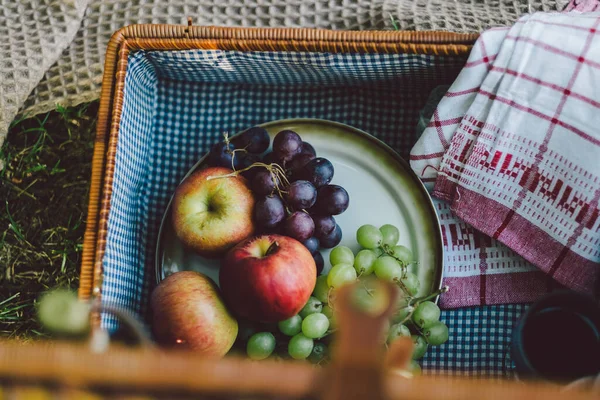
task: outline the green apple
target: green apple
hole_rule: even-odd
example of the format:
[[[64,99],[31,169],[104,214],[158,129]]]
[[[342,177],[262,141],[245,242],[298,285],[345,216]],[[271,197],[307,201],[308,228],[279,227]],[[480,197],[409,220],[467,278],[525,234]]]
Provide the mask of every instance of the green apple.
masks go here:
[[[172,207],[172,220],[174,229],[177,236],[184,244],[203,256],[217,256],[253,234],[254,230],[253,215],[255,200],[246,180],[241,176],[222,176],[234,172],[229,169],[221,167],[211,167],[195,172],[184,180],[175,191]]]

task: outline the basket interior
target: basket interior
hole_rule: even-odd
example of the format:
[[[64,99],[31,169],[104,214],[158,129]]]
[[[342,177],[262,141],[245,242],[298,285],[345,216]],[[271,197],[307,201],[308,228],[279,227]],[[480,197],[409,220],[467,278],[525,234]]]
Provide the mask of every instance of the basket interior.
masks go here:
[[[170,196],[183,176],[224,132],[234,133],[254,125],[273,120],[300,117],[328,119],[348,124],[375,135],[406,156],[416,140],[416,127],[419,115],[432,89],[439,85],[452,83],[464,63],[465,57],[400,54],[343,54],[292,52],[248,52],[209,50],[137,52],[130,54],[126,75],[106,249],[104,259],[103,301],[124,306],[141,315],[145,315],[148,294],[153,285],[155,247],[159,225]],[[425,368],[471,371],[486,371],[492,375],[504,375],[506,371],[505,359],[508,340],[503,329],[512,325],[520,313],[522,307],[514,305],[449,311],[445,313],[446,321],[453,332],[452,342],[443,347],[447,350],[429,350],[423,364]],[[473,332],[487,329],[503,331],[491,340]],[[118,328],[115,320],[104,316],[103,323],[110,331]],[[461,354],[468,348],[490,349],[489,353]],[[494,318],[481,319],[481,315],[491,314]]]

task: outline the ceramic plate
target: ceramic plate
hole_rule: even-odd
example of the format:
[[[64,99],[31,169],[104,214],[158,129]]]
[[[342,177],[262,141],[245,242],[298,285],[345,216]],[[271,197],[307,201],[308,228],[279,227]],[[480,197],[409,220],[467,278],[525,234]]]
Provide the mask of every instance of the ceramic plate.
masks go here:
[[[346,125],[330,121],[309,119],[293,119],[270,122],[262,125],[272,137],[279,132],[286,129],[294,130],[306,141],[313,145],[319,157],[325,157],[333,163],[335,172],[332,183],[342,186],[348,191],[350,198],[349,208],[342,214],[335,217],[343,232],[342,245],[348,246],[356,253],[359,249],[356,239],[356,231],[363,223],[378,226],[385,224],[394,224],[400,231],[399,243],[411,249],[417,262],[411,266],[421,282],[419,295],[427,295],[441,286],[443,250],[439,222],[431,200],[423,185],[407,164],[396,152],[379,140],[364,132]],[[170,215],[171,207],[169,203],[162,222],[157,247],[156,270],[158,282],[171,273],[182,270],[193,270],[206,274],[218,283],[219,260],[206,259],[185,249],[172,230]],[[329,270],[329,249],[322,249],[322,254],[325,260],[325,271]],[[203,165],[204,158],[189,171],[188,175]]]

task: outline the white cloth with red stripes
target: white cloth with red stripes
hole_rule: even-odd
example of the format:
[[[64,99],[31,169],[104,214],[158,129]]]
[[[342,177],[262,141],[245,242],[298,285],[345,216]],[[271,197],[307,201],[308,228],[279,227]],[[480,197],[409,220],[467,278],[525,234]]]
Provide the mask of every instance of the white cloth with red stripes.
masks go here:
[[[432,191],[438,207],[446,248],[445,281],[452,289],[441,299],[444,307],[531,301],[558,286],[598,295],[600,266],[600,13],[535,13],[521,18],[513,27],[487,30],[477,41],[463,70],[438,105],[427,127],[412,150],[410,158],[411,167]]]

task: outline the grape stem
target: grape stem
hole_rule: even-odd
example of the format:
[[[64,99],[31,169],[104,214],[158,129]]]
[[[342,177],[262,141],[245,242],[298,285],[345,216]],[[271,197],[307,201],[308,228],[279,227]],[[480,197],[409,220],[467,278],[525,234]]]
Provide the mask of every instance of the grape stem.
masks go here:
[[[394,278],[394,282],[408,295],[410,296],[410,293],[407,287],[406,286],[400,279]]]
[[[256,162],[243,169],[236,170],[233,166],[236,151],[240,151],[247,152],[243,149],[237,149],[233,151],[232,162],[232,169],[235,170],[231,173],[217,176],[211,176],[207,177],[207,180],[220,179],[222,178],[235,177],[253,168],[260,167],[267,169],[269,171],[279,197],[285,202],[284,193],[287,193],[284,191],[290,184],[290,183],[282,167],[275,163],[267,164],[260,162]],[[290,213],[286,203],[286,210]],[[283,182],[283,185],[279,184]]]
[[[285,180],[286,184],[289,185],[289,182],[285,174],[280,166],[274,163],[270,164],[266,164],[261,162],[256,162],[245,168],[239,170],[235,170],[231,173],[222,175],[215,176],[211,176],[207,177],[207,180],[219,179],[223,178],[234,177],[240,175],[240,174],[249,170],[252,168],[261,167],[265,168],[273,173],[274,170],[282,175]],[[233,150],[238,151],[239,150]]]
[[[277,193],[280,199],[284,202],[286,211],[289,216],[291,213],[290,208],[286,202],[284,194],[288,192],[285,190],[290,184],[284,169],[279,165],[275,163],[268,164],[260,162],[256,162],[243,169],[235,170],[234,163],[236,152],[248,152],[244,149],[235,149],[232,153],[232,173],[216,176],[208,176],[206,180],[220,179],[222,178],[235,177],[253,168],[260,167],[267,169],[270,173],[275,187],[274,189]]]
[[[414,298],[409,301],[408,305],[417,305],[422,302],[427,301],[447,292],[450,288],[447,286],[442,287],[442,288],[437,290],[430,294],[429,295],[418,298]]]
[[[247,150],[243,149],[235,149],[231,152],[232,156],[232,167],[231,169],[235,171],[235,165],[234,167],[235,161],[236,152],[240,152],[247,153]]]
[[[445,286],[440,289],[426,296],[418,298],[411,298],[408,302],[407,306],[402,308],[410,307],[414,308],[412,310],[400,323],[404,324],[406,322],[411,320],[414,312],[419,304],[424,301],[427,301],[438,296],[439,295],[445,293],[449,290],[449,286]],[[421,332],[418,328],[417,326],[417,331]]]
[[[375,296],[373,294],[374,290],[375,289],[371,289],[367,287],[364,283],[363,281],[362,284],[367,294],[372,298]],[[361,273],[362,275],[362,272]]]
[[[229,149],[230,140],[229,139],[229,135],[227,131],[226,131],[224,132],[223,133],[224,141],[227,149]]]
[[[396,257],[394,252],[390,247],[389,245],[385,244],[379,248],[382,249],[384,254],[385,254],[392,257],[397,260],[400,264],[403,270],[403,275],[405,275],[407,271],[407,266],[410,264],[416,262],[414,261],[410,262],[412,263],[406,263],[402,260],[400,258]]]
[[[412,311],[399,323],[404,324],[408,321],[410,321],[412,320],[412,316],[414,312],[416,309],[416,307],[413,307]]]
[[[226,131],[227,132],[223,132],[223,140],[225,144],[226,152],[231,154],[232,156],[232,162],[231,160],[232,168],[230,169],[235,170],[234,166],[235,152],[237,150],[230,151],[229,148],[230,143],[229,136],[228,132]]]

